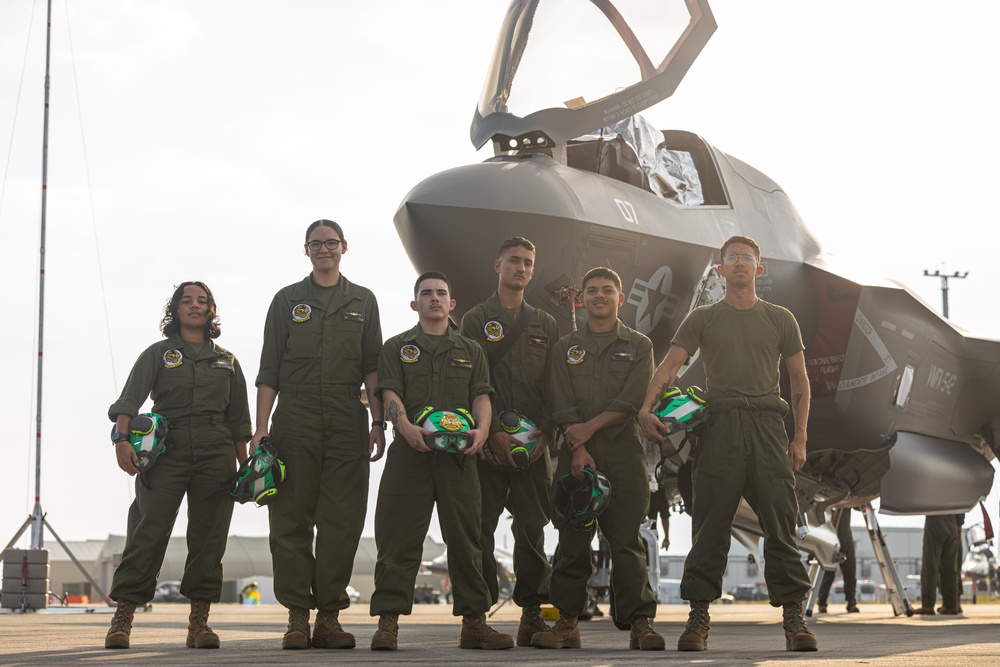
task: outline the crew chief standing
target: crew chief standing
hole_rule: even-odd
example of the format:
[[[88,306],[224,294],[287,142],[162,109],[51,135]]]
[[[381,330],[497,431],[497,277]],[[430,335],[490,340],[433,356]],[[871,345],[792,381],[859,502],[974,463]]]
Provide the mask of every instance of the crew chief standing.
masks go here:
[[[631,625],[629,648],[644,650],[664,650],[664,639],[652,629],[651,620],[656,615],[656,598],[649,581],[646,557],[638,530],[648,511],[649,499],[645,456],[635,415],[652,370],[652,344],[646,336],[624,325],[618,318],[618,310],[625,301],[620,276],[608,267],[597,267],[589,270],[582,280],[583,299],[587,314],[587,325],[561,338],[555,345],[552,377],[555,410],[553,417],[562,429],[565,443],[560,452],[557,475],[571,473],[579,479],[585,466],[601,471],[611,483],[611,498],[597,522],[609,545],[614,566],[610,579],[615,595],[613,618]],[[578,531],[567,525],[560,530],[551,583],[551,601],[559,610],[559,618],[551,630],[534,634],[531,644],[538,648],[579,648],[582,640],[577,619],[587,605],[587,584],[593,569],[591,544],[596,527]]]
[[[307,229],[304,250],[314,269],[304,280],[281,289],[272,300],[265,323],[263,348],[257,381],[256,430],[251,443],[251,452],[268,432],[270,414],[278,398],[270,434],[288,474],[269,507],[270,541],[276,599],[289,610],[288,627],[281,644],[283,649],[330,648],[354,648],[355,637],[342,629],[337,615],[351,603],[345,591],[349,583],[367,509],[369,464],[383,455],[385,441],[382,402],[373,392],[378,382],[377,365],[382,342],[378,305],[371,291],[348,280],[340,271],[341,258],[349,249],[340,224],[329,220],[316,220]],[[371,429],[359,394],[364,382],[373,419]],[[310,609],[319,609],[310,639]]]
[[[511,512],[514,541],[513,561],[516,582],[512,599],[522,610],[517,636],[518,646],[530,646],[532,635],[549,628],[541,616],[540,604],[547,602],[551,568],[544,550],[544,527],[549,521],[552,466],[548,450],[554,428],[549,398],[548,383],[552,349],[559,337],[557,324],[549,313],[526,304],[523,293],[533,275],[536,253],[535,245],[523,237],[515,237],[502,242],[494,267],[498,277],[497,292],[470,310],[462,319],[460,334],[479,342],[489,358],[491,384],[496,392],[488,446],[497,465],[481,461],[478,467],[483,504],[482,525],[483,576],[490,590],[493,605],[499,601],[494,534],[505,506]],[[501,428],[498,416],[504,410],[513,410],[531,420],[538,428],[532,437],[537,441],[526,469],[518,470],[511,455],[511,446],[520,442]]]
[[[668,353],[655,372],[638,418],[646,436],[661,442],[666,438],[651,407],[664,386],[672,386],[683,363],[700,349],[706,374],[710,420],[700,437],[701,445],[693,463],[692,546],[685,563],[680,595],[692,605],[688,623],[678,642],[678,651],[697,651],[707,649],[710,601],[719,598],[731,540],[730,531],[742,495],[760,519],[764,534],[765,577],[772,607],[783,606],[783,624],[788,651],[817,651],[816,637],[807,630],[801,607],[811,587],[794,538],[797,510],[794,471],[802,468],[806,458],[806,430],[810,395],[800,331],[793,315],[786,309],[757,298],[754,281],[762,272],[759,244],[745,236],[733,236],[722,245],[719,272],[727,282],[723,300],[692,310],[678,329]],[[779,363],[783,357],[788,370],[796,434],[789,444],[783,419],[789,405],[779,395]]]
[[[448,278],[440,272],[427,272],[416,280],[411,308],[418,313],[418,325],[386,341],[379,362],[380,381],[378,389],[394,427],[394,437],[388,453],[379,488],[375,519],[375,534],[378,554],[370,613],[380,619],[371,643],[372,650],[397,650],[399,615],[412,612],[415,577],[420,567],[423,544],[435,504],[448,549],[448,566],[454,593],[453,614],[463,616],[459,647],[465,649],[506,649],[514,646],[513,637],[497,632],[486,624],[485,613],[491,606],[490,594],[482,575],[482,553],[480,541],[482,503],[475,455],[489,436],[492,390],[484,354],[479,345],[451,330],[448,315],[455,306]],[[470,410],[476,424],[469,432],[473,442],[464,453],[431,450],[423,437],[431,433],[413,422],[416,414],[429,406],[439,410]]]

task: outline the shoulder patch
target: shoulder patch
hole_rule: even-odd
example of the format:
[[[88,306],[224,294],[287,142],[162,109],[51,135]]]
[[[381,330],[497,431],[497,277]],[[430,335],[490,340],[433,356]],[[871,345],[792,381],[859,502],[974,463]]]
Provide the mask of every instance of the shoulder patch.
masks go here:
[[[307,321],[311,318],[312,308],[308,304],[302,303],[294,305],[291,311],[291,319],[293,322],[300,323]]]
[[[622,348],[624,349],[613,349],[611,352],[611,361],[623,361],[634,362],[636,355],[636,349]]]
[[[164,368],[174,368],[183,364],[183,354],[180,350],[174,349],[170,349],[165,351],[162,358]]]
[[[420,349],[417,345],[411,344],[405,344],[400,349],[400,360],[405,363],[414,363],[418,361],[421,353]]]
[[[344,307],[341,311],[341,319],[344,320],[351,321],[364,322],[365,318],[364,313],[356,310]]]
[[[464,368],[473,369],[473,358],[466,356],[457,355],[450,357],[448,364],[451,367]]]
[[[586,355],[586,351],[578,345],[573,345],[566,351],[566,361],[568,364],[575,365],[583,362]]]
[[[529,334],[528,341],[529,345],[538,347],[547,348],[549,347],[549,338],[548,336]]]
[[[491,320],[486,323],[484,327],[484,331],[487,341],[492,342],[498,342],[505,337],[504,327],[499,321]]]

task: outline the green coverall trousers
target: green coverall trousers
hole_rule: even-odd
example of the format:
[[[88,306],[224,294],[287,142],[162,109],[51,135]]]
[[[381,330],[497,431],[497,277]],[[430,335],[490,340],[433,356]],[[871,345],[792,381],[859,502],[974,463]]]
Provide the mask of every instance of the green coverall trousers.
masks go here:
[[[187,544],[188,550],[180,591],[186,598],[220,601],[223,577],[222,559],[225,552],[234,503],[218,486],[236,471],[236,459],[229,429],[212,424],[209,417],[182,425],[175,419],[169,432],[175,446],[159,456],[145,478],[151,489],[146,489],[138,478],[135,483],[136,496],[129,510],[126,541],[121,563],[115,571],[110,596],[114,601],[127,600],[143,606],[153,598],[158,577],[181,502],[186,494],[188,507]],[[197,429],[197,444],[192,442],[191,428]]]
[[[483,505],[482,526],[483,576],[488,586],[493,604],[498,603],[499,593],[495,547],[495,533],[501,513],[506,508],[512,515],[512,531],[514,539],[513,562],[516,580],[512,596],[513,601],[520,607],[535,605],[547,602],[551,567],[544,550],[544,527],[548,523],[551,509],[550,493],[552,481],[552,462],[547,452],[525,470],[515,471],[480,462],[478,466]]]
[[[772,606],[800,602],[807,597],[811,586],[794,539],[798,509],[795,493],[795,481],[788,453],[788,440],[782,417],[788,405],[776,395],[756,398],[709,397],[710,421],[700,437],[701,445],[693,462],[692,547],[686,559],[680,597],[690,601],[711,601],[720,597],[731,541],[731,529],[742,496],[756,513],[764,534],[764,573]]]
[[[606,444],[591,440],[586,446],[598,469],[608,477],[611,485],[611,499],[606,509],[598,518],[598,524],[610,547],[612,564],[611,585],[613,589],[615,608],[611,611],[616,620],[627,624],[635,615],[655,618],[657,601],[649,581],[646,553],[639,532],[639,526],[646,517],[649,503],[649,485],[646,478],[645,455],[640,445],[629,443],[626,447],[614,442]],[[556,551],[550,588],[550,600],[562,613],[579,616],[585,611],[588,601],[587,584],[592,574],[592,542],[596,529],[578,530],[565,526],[559,533],[559,544]],[[572,454],[565,445],[561,450],[555,480],[570,471]]]
[[[378,555],[375,571],[375,591],[371,597],[370,610],[373,616],[391,613],[408,615],[412,611],[414,587],[433,510],[436,503],[442,533],[447,544],[448,566],[452,584],[454,616],[486,613],[491,606],[490,593],[482,574],[481,525],[481,493],[475,457],[443,452],[418,452],[400,437],[390,444],[379,490],[375,518],[375,533]]]

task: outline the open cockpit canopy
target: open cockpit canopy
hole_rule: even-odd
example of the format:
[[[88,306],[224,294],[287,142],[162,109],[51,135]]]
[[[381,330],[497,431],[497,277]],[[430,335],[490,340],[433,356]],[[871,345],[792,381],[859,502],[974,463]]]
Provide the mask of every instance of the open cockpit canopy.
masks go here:
[[[706,0],[513,0],[507,12],[470,131],[472,143],[479,148],[492,139],[504,150],[563,143],[630,117],[671,96],[717,26]]]

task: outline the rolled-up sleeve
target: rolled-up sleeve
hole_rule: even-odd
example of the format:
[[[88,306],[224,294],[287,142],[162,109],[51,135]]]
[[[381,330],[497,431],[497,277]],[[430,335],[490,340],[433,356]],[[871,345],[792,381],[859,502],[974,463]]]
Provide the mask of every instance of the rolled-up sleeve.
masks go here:
[[[383,342],[378,303],[372,294],[368,300],[365,327],[362,340],[362,362],[361,367],[362,377],[374,370],[378,369]]]
[[[490,382],[490,378],[489,369],[484,352],[478,342],[470,346],[474,356],[473,373],[470,382],[470,389],[469,400],[470,406],[476,397],[485,394],[495,397],[495,391]]]
[[[392,391],[405,400],[405,383],[399,358],[398,341],[395,337],[382,346],[377,367],[379,381],[375,389],[375,395],[384,402],[383,393],[385,389]]]
[[[276,390],[280,390],[279,381],[281,363],[288,334],[288,325],[283,300],[276,294],[269,307],[265,322],[259,369],[255,385],[263,384]]]
[[[231,385],[229,401],[226,412],[227,425],[235,441],[243,438],[250,439],[252,434],[252,430],[248,400],[246,380],[238,360],[234,356],[233,360],[234,374],[234,380]]]
[[[132,369],[119,398],[109,408],[108,414],[110,421],[115,421],[118,414],[126,414],[132,416],[139,414],[139,410],[149,396],[151,391],[155,376],[157,359],[156,351],[157,343],[144,350],[136,361]]]

